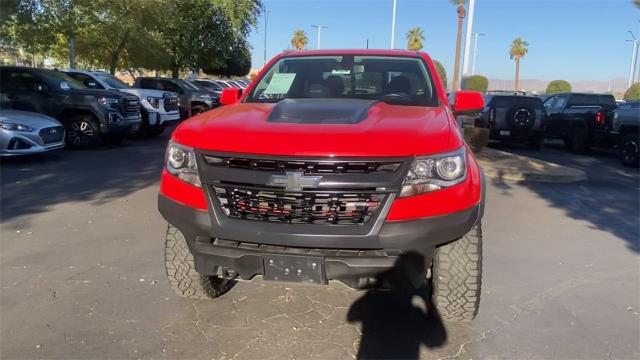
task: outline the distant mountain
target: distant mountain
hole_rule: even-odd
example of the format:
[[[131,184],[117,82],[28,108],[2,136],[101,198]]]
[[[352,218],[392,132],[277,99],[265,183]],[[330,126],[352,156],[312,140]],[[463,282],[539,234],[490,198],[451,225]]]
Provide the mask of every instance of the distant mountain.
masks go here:
[[[606,92],[619,93],[624,93],[627,88],[627,80],[623,78],[616,78],[609,81],[582,81],[570,82],[572,87],[572,91],[579,92],[597,92],[602,93]],[[524,79],[520,79],[520,87],[528,91],[544,92],[548,84],[551,80]],[[489,90],[514,90],[514,79],[489,79]]]

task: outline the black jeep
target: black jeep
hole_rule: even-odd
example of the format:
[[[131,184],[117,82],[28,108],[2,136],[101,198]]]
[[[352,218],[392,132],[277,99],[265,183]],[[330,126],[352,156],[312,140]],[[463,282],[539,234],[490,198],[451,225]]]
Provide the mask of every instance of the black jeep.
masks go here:
[[[64,73],[57,71],[42,69],[22,67],[0,67],[0,108],[29,111],[45,114],[55,118],[65,126],[66,144],[71,147],[80,148],[86,148],[96,146],[103,142],[114,143],[120,142],[129,132],[137,130],[141,123],[141,118],[138,98],[132,95],[104,90],[89,89]]]
[[[530,148],[537,150],[541,149],[544,143],[544,133],[545,113],[542,101],[537,97],[511,94],[487,94],[485,97],[486,106],[482,113],[476,118],[476,127],[486,128],[490,129],[490,139],[511,142],[527,142]]]

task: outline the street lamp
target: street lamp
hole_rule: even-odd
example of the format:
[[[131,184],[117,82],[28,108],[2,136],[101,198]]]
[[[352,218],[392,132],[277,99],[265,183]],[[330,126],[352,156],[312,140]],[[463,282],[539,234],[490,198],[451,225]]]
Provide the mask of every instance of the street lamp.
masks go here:
[[[636,39],[636,38],[631,30],[628,31],[631,36],[633,40],[626,40],[633,43],[632,50],[632,54],[628,83],[628,89],[632,85],[635,78],[636,63],[637,61],[638,49],[640,45],[640,41]]]
[[[392,22],[391,33],[391,44],[390,48],[393,49],[394,49],[395,32],[396,12],[396,8],[397,2],[396,0],[393,0]]]
[[[320,45],[321,31],[324,27],[324,29],[328,28],[328,27],[320,25],[311,25],[312,27],[317,28],[317,49],[320,49]]]
[[[473,33],[474,37],[474,46],[473,53],[472,64],[471,75],[474,75],[475,73],[475,66],[476,62],[477,48],[478,36],[484,36],[487,34],[483,33]]]
[[[266,10],[265,9],[264,16],[264,65],[266,65],[267,59],[267,28],[268,18],[270,11]]]
[[[467,19],[466,29],[465,44],[463,58],[463,69],[462,73],[463,77],[467,76],[469,72],[469,60],[471,40],[471,36],[474,17],[474,10],[475,0],[470,0],[468,10],[469,8]]]

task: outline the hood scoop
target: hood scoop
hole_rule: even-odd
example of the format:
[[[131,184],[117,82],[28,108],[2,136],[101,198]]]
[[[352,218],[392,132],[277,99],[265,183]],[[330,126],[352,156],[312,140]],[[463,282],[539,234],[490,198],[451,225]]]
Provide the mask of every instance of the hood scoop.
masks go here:
[[[301,124],[356,124],[367,118],[369,108],[377,102],[376,100],[346,99],[284,99],[275,106],[268,117],[267,122]]]

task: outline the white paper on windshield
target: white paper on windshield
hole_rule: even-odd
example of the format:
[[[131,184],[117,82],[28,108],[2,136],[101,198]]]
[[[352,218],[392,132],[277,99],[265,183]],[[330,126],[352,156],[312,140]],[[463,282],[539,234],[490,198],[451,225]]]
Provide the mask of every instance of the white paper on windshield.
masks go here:
[[[295,78],[296,74],[294,73],[277,73],[273,75],[269,84],[263,93],[264,94],[287,94]]]

